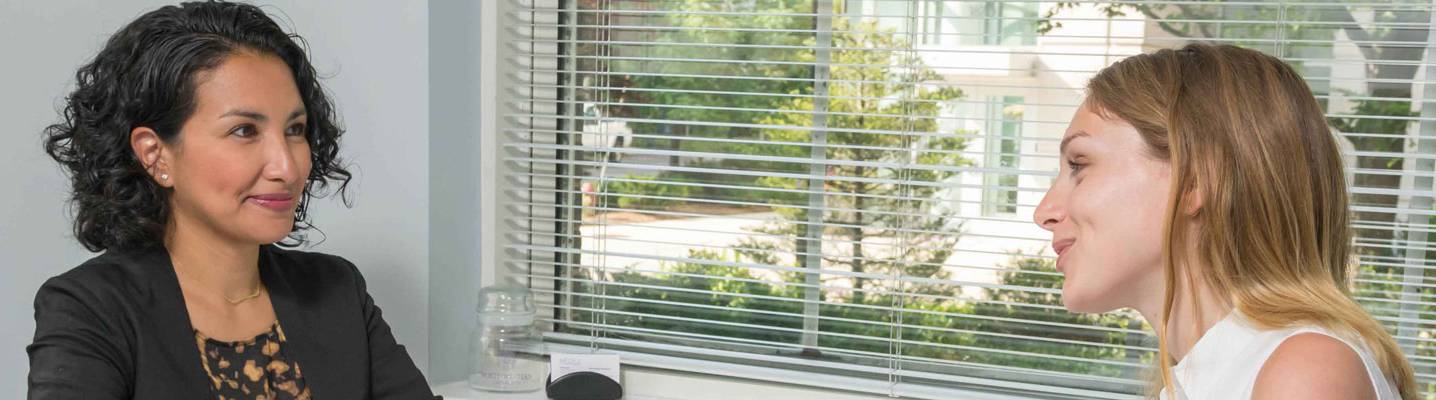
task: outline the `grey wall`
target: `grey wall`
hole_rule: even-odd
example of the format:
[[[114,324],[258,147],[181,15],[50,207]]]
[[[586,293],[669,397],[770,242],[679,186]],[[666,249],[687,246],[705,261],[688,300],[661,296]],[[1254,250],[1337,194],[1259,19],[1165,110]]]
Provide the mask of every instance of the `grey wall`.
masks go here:
[[[429,343],[432,355],[428,377],[431,382],[446,382],[464,379],[467,369],[467,336],[472,324],[478,284],[479,193],[479,160],[477,156],[480,144],[479,51],[479,2],[467,0],[435,0],[429,2],[430,90],[430,227],[430,330]]]
[[[429,237],[429,86],[428,5],[422,1],[341,1],[259,0],[256,4],[269,4],[271,15],[282,11],[295,29],[307,39],[312,58],[337,102],[348,132],[341,151],[356,166],[355,205],[349,210],[328,199],[315,204],[315,221],[328,238],[312,250],[347,256],[361,268],[369,282],[369,288],[401,343],[405,343],[419,367],[429,369]],[[65,211],[66,181],[59,169],[41,150],[39,131],[57,118],[56,108],[72,84],[75,68],[95,53],[110,34],[142,13],[172,2],[143,0],[0,0],[0,141],[0,189],[0,291],[0,398],[23,398],[28,362],[23,350],[33,333],[32,299],[37,288],[47,277],[61,273],[92,256],[72,240]]]

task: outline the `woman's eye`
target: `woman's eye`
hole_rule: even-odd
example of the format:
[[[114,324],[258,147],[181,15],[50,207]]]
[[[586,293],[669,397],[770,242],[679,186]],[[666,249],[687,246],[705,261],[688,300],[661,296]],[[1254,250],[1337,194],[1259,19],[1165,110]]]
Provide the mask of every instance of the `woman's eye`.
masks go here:
[[[1078,172],[1085,167],[1085,165],[1068,159],[1067,164],[1071,174],[1074,175]]]
[[[238,137],[245,138],[251,137],[257,134],[257,129],[252,125],[248,124],[244,124],[231,129],[230,134]]]
[[[303,124],[295,124],[290,126],[286,132],[286,135],[291,136],[305,136],[307,129],[306,131],[307,126]]]

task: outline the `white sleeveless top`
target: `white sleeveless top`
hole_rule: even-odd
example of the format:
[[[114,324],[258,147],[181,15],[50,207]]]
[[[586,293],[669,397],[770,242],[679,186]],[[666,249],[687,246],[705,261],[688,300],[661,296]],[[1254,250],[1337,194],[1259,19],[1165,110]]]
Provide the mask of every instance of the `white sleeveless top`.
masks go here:
[[[1304,326],[1273,330],[1260,330],[1237,311],[1233,310],[1229,315],[1209,329],[1172,371],[1173,382],[1178,400],[1233,399],[1250,399],[1258,372],[1275,349],[1288,338],[1298,334],[1312,332],[1326,335],[1347,344],[1357,353],[1376,392],[1378,400],[1400,400],[1396,386],[1386,379],[1371,353],[1363,343],[1349,341],[1318,326]],[[1171,399],[1164,389],[1159,397],[1164,400]]]

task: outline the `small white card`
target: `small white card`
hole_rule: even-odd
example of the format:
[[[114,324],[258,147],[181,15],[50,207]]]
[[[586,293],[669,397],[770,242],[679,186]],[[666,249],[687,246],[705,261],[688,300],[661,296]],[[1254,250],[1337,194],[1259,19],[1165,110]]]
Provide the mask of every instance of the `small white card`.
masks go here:
[[[550,379],[557,381],[560,377],[576,372],[585,371],[597,373],[608,377],[617,383],[621,384],[620,377],[620,360],[618,354],[574,354],[552,353],[550,357]]]

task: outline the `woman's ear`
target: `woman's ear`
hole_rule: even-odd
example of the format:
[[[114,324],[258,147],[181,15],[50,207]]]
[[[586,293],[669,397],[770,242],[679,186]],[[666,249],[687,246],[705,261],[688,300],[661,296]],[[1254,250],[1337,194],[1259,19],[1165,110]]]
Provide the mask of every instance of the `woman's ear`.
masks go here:
[[[1184,192],[1182,201],[1183,207],[1182,211],[1186,217],[1196,217],[1200,212],[1203,205],[1204,197],[1203,195],[1205,191],[1199,187],[1194,187]]]
[[[154,130],[148,127],[137,127],[131,130],[130,139],[130,144],[133,152],[149,174],[160,186],[168,188],[173,186],[169,170],[168,153],[165,145]]]

